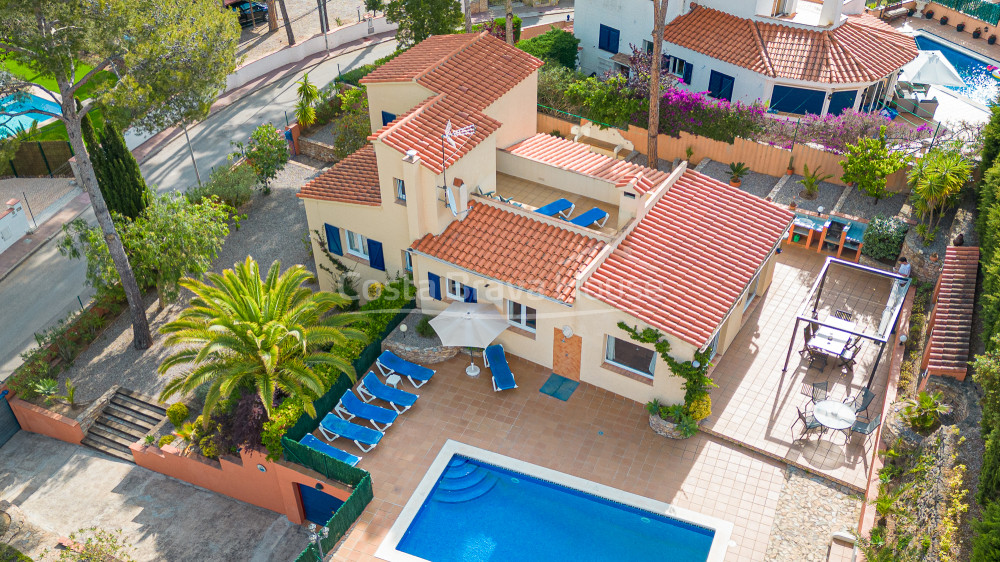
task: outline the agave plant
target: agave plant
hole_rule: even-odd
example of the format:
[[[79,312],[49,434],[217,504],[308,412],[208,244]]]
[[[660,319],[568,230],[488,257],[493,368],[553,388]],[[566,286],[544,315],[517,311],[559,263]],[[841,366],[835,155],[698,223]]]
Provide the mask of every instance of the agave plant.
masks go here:
[[[942,401],[943,393],[939,391],[932,393],[921,391],[916,399],[908,399],[903,410],[903,415],[915,430],[926,430],[931,428],[940,421],[940,416],[951,412],[951,407]]]

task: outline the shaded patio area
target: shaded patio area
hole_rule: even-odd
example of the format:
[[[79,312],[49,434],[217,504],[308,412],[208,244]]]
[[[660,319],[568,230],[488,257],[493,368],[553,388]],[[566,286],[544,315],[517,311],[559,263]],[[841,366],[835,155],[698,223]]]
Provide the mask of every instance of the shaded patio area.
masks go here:
[[[873,451],[878,445],[871,439],[866,445],[864,435],[855,435],[846,446],[844,433],[832,430],[797,439],[803,424],[790,428],[797,419],[797,408],[808,409],[812,384],[827,382],[829,399],[840,401],[857,395],[869,380],[881,346],[871,340],[862,342],[854,368],[845,372],[832,357],[824,368],[820,362],[810,367],[810,358],[797,353],[804,345],[802,334],[797,334],[787,372],[782,372],[796,318],[825,261],[825,255],[799,248],[787,248],[778,258],[772,283],[725,354],[716,358],[712,377],[720,388],[712,390],[713,414],[701,424],[704,430],[726,440],[739,443],[859,491],[864,489]],[[818,318],[824,320],[840,309],[849,313],[859,332],[876,333],[883,319],[893,280],[858,271],[839,268],[828,276],[818,309]],[[876,395],[868,409],[870,416],[880,412],[884,400],[891,346],[898,344],[893,336],[886,346],[886,352],[874,373],[871,389]]]
[[[669,440],[651,432],[644,406],[583,382],[566,402],[538,392],[551,371],[535,364],[507,355],[520,388],[499,393],[493,392],[487,368],[477,379],[466,376],[467,355],[433,366],[438,371],[431,382],[416,391],[421,396],[414,408],[401,415],[375,450],[363,454],[351,443],[339,438],[334,444],[363,458],[358,466],[372,472],[375,498],[335,552],[334,560],[374,560],[375,551],[444,443],[451,439],[732,522],[735,526],[726,561],[764,560],[785,478],[785,467],[779,462],[704,434],[682,441]],[[409,382],[400,387],[412,391]]]

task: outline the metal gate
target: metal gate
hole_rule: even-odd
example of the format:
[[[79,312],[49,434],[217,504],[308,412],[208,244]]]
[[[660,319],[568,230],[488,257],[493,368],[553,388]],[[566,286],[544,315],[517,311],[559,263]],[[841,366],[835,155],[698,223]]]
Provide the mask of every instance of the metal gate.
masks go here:
[[[336,511],[344,502],[337,498],[315,488],[300,484],[298,486],[306,519],[319,525],[326,525],[333,516]]]
[[[20,430],[20,426],[6,398],[9,391],[5,390],[0,393],[0,447],[4,444]]]

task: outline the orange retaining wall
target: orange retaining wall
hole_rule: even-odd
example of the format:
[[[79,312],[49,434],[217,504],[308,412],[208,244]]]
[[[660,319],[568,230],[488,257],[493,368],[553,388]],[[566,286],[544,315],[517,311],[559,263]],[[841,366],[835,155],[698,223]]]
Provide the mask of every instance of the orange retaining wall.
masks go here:
[[[79,444],[85,436],[79,423],[75,420],[17,398],[12,398],[8,395],[10,406],[22,429],[54,438],[68,443]]]
[[[323,492],[345,501],[351,493],[345,485],[331,481],[308,469],[298,466],[293,467],[289,463],[267,461],[263,453],[242,451],[239,459],[225,456],[216,461],[196,456],[182,456],[177,448],[165,444],[162,449],[154,446],[145,446],[138,442],[130,446],[136,464],[145,468],[242,501],[260,507],[286,515],[291,522],[302,525],[305,521],[297,484],[314,487],[321,483]]]
[[[522,40],[530,39],[545,34],[553,27],[561,30],[573,25],[571,21],[562,20],[547,24],[541,24],[522,28],[520,38]]]
[[[878,493],[879,480],[878,473],[884,464],[877,453],[881,443],[882,431],[885,425],[885,421],[896,398],[901,365],[906,347],[898,342],[899,335],[907,334],[912,306],[915,295],[915,288],[911,286],[904,301],[897,324],[897,331],[886,345],[891,347],[890,360],[886,393],[881,413],[881,421],[873,438],[876,449],[869,472],[865,500],[862,505],[858,531],[860,536],[867,536],[875,525],[876,517],[876,511],[873,503]],[[863,562],[864,558],[859,552],[858,562]]]

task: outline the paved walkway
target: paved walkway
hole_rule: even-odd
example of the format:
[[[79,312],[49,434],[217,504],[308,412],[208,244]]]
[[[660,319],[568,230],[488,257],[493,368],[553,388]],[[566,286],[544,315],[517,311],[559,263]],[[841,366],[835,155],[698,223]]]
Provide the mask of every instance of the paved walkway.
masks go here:
[[[293,560],[309,542],[305,528],[291,523],[285,516],[201,489],[132,464],[112,459],[85,447],[65,443],[22,430],[0,449],[0,498],[17,506],[31,524],[59,536],[66,536],[75,531],[93,526],[112,531],[120,528],[135,548],[134,557],[140,561],[241,561],[264,562]],[[44,538],[32,544],[30,538],[17,541],[20,547],[32,546],[24,553],[40,561],[43,550],[56,548]]]

